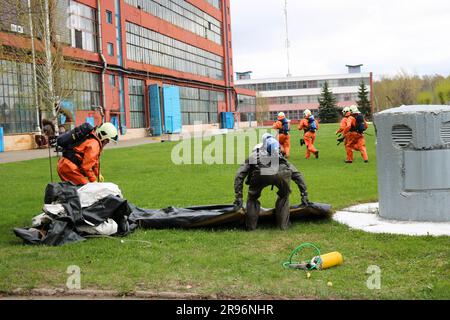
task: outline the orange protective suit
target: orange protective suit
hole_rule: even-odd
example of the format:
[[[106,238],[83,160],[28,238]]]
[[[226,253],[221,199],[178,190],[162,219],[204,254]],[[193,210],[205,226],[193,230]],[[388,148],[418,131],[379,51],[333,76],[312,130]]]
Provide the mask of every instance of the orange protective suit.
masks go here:
[[[368,162],[368,157],[365,144],[365,140],[364,135],[355,131],[356,125],[356,118],[353,116],[349,116],[347,119],[347,123],[345,129],[342,131],[345,136],[345,147],[347,155],[347,158],[346,162],[352,162],[354,157],[353,154],[353,150],[360,151],[362,157],[365,162]],[[368,125],[366,121],[364,118],[364,125],[367,130]]]
[[[94,135],[92,137],[88,138],[78,146],[74,148],[75,153],[75,157],[81,161],[81,165],[79,166],[67,158],[61,157],[58,162],[57,171],[62,181],[69,181],[77,185],[83,185],[89,182],[95,182],[100,173],[99,170],[100,165],[99,162],[100,155],[103,148],[102,142]]]
[[[348,117],[351,115],[351,112],[346,112],[340,123],[339,129],[336,131],[336,135],[340,133],[342,133],[344,140],[344,149],[346,145],[347,144],[347,140],[346,135],[343,134],[343,132],[347,126]]]
[[[309,131],[309,126],[308,119],[305,118],[300,121],[298,128],[300,130],[304,130],[304,139],[306,146],[306,154],[304,158],[309,159],[312,152],[315,155],[317,159],[318,155],[318,151],[314,146],[314,144],[316,136],[316,132],[313,132]],[[319,124],[317,120],[314,120],[316,124],[317,130],[319,129]]]
[[[273,129],[278,130],[279,134],[278,132],[277,138],[280,144],[281,150],[286,158],[288,158],[290,154],[290,137],[289,133],[282,133],[283,126],[282,122],[279,120],[273,124]],[[290,129],[290,125],[289,123],[289,127]]]
[[[343,132],[347,125],[347,122],[348,118],[351,114],[350,112],[346,112],[346,113],[342,119],[340,123],[340,127],[339,128],[336,132],[336,134],[338,134],[342,132]]]

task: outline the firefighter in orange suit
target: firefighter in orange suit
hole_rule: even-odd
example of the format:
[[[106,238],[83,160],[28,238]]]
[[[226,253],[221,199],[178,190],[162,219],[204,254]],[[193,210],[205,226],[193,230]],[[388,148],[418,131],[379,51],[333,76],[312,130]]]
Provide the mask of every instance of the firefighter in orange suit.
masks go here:
[[[340,123],[340,127],[339,128],[336,132],[336,135],[343,132],[347,125],[347,121],[349,116],[351,115],[350,108],[351,107],[344,107],[342,111],[343,118],[342,119]]]
[[[344,142],[344,148],[347,142],[347,141],[345,137],[342,133],[346,127],[348,118],[351,114],[350,109],[350,107],[344,107],[342,111],[343,118],[342,119],[340,123],[339,129],[336,131],[336,135],[340,134],[337,140],[339,142],[338,145],[343,142]]]
[[[106,122],[101,125],[92,131],[88,138],[80,144],[72,149],[63,151],[63,155],[58,162],[57,171],[62,181],[69,181],[76,185],[84,185],[90,182],[103,182],[104,178],[100,173],[100,155],[105,145],[111,140],[117,141],[118,135],[117,129],[112,123]]]
[[[306,144],[306,154],[305,158],[309,160],[311,153],[315,155],[315,159],[319,157],[319,151],[315,148],[314,144],[316,136],[316,132],[319,128],[318,122],[312,115],[310,110],[306,109],[303,113],[304,117],[300,122],[298,126],[298,130],[304,130],[304,134],[303,141],[301,139],[301,145]]]
[[[290,127],[290,120],[287,119],[283,111],[278,114],[277,120],[278,119],[273,125],[273,129],[278,130],[278,133],[277,138],[281,147],[281,150],[283,154],[286,158],[288,158],[290,154],[290,133],[289,135]]]
[[[365,139],[363,134],[368,126],[366,121],[363,116],[358,109],[356,105],[352,105],[350,108],[351,115],[347,119],[347,124],[345,128],[342,133],[345,137],[346,142],[345,146],[347,155],[346,163],[353,163],[353,150],[360,151],[362,157],[365,163],[369,162],[366,148],[365,143]]]

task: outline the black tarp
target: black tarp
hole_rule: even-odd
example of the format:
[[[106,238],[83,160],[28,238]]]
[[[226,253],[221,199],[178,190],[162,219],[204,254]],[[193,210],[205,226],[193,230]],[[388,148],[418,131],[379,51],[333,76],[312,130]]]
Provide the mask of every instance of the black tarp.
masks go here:
[[[28,244],[60,245],[85,240],[85,234],[79,228],[87,225],[85,221],[95,226],[99,225],[108,219],[112,219],[118,224],[117,236],[125,236],[138,227],[143,228],[183,228],[216,227],[230,225],[243,225],[245,212],[241,209],[236,211],[233,205],[216,205],[196,206],[183,208],[171,207],[156,210],[139,208],[130,203],[126,199],[116,196],[107,196],[88,207],[82,208],[77,192],[78,187],[66,182],[48,184],[45,192],[44,199],[45,204],[60,203],[65,208],[65,214],[56,218],[48,223],[35,228],[15,228],[14,233]],[[290,211],[291,220],[309,217],[325,218],[331,216],[331,206],[327,204],[311,203],[307,206],[291,206]],[[260,212],[260,220],[267,220],[274,217],[274,209],[266,209],[262,208]]]

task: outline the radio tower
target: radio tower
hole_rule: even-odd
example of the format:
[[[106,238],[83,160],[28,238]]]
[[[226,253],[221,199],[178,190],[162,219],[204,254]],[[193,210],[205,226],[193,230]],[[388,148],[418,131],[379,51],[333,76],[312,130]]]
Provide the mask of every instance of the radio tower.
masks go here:
[[[285,0],[284,12],[285,16],[286,34],[286,41],[287,59],[287,77],[289,77],[291,76],[290,71],[290,63],[289,52],[289,48],[290,44],[288,34],[288,15],[287,4],[287,0]]]

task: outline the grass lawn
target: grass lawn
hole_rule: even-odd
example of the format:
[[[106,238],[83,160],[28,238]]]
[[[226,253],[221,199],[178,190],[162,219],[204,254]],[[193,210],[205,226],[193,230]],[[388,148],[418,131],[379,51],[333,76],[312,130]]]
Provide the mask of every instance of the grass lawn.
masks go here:
[[[11,229],[30,225],[32,217],[41,212],[45,187],[49,180],[48,158],[0,165],[1,220],[0,225],[0,292],[10,292],[17,288],[65,288],[68,266],[77,264],[81,269],[81,289],[115,289],[125,293],[137,290],[188,292],[203,294],[217,293],[218,297],[252,298],[299,298],[304,297],[327,298],[406,299],[450,299],[450,237],[417,237],[367,233],[353,230],[334,221],[295,222],[288,231],[281,231],[270,225],[263,225],[253,232],[247,232],[241,229],[159,230],[138,230],[124,239],[96,238],[84,242],[58,247],[26,246],[14,235]],[[125,198],[139,207],[148,208],[231,203],[234,199],[233,183],[237,165],[174,165],[171,160],[171,152],[176,143],[165,142],[128,148],[106,150],[102,157],[102,170],[106,179],[119,185]],[[292,134],[291,160],[305,176],[311,201],[331,204],[335,210],[356,203],[377,201],[376,163],[374,131],[371,125],[366,141],[370,161],[366,165],[358,152],[352,165],[346,164],[344,145],[336,146],[334,131],[338,125],[321,125],[315,144],[320,151],[320,159],[304,160],[304,147],[300,149],[298,143],[300,136],[296,129]],[[322,252],[339,251],[344,257],[344,265],[323,271],[313,271],[309,280],[304,271],[283,269],[282,263],[287,260],[291,251],[303,242],[311,242],[319,246]],[[369,290],[365,284],[369,276],[366,271],[371,264],[381,267],[381,290]],[[276,193],[267,188],[262,197],[263,207],[274,207]],[[292,184],[291,204],[298,203],[300,199],[296,185]],[[327,281],[332,281],[333,287],[327,287]]]

